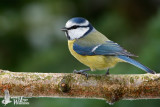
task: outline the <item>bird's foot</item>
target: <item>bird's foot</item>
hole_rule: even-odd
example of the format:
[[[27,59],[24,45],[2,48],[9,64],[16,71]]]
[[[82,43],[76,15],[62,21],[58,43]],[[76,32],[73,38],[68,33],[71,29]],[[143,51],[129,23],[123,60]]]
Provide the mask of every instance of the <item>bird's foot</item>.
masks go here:
[[[107,71],[105,75],[107,75],[105,76],[109,75],[109,69],[107,69]]]
[[[88,73],[87,75],[86,71],[90,71],[90,69],[86,69],[84,70],[78,70],[80,71],[75,70],[72,72],[78,74],[85,75],[88,80]]]

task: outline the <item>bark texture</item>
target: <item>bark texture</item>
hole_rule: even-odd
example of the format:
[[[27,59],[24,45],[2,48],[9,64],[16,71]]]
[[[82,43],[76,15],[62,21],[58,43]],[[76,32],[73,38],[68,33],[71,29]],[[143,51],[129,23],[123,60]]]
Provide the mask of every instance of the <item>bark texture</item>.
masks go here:
[[[13,72],[2,70],[0,70],[0,97],[4,97],[4,90],[8,90],[10,94],[11,97],[21,96],[28,97],[55,97],[76,98],[84,98],[103,99],[107,100],[108,103],[113,103],[121,99],[129,100],[132,99],[160,99],[160,74],[143,74],[115,75],[111,75],[107,76],[103,75],[89,75],[89,76],[88,80],[85,76],[77,74],[61,73],[33,73],[25,72],[27,73],[21,72]]]

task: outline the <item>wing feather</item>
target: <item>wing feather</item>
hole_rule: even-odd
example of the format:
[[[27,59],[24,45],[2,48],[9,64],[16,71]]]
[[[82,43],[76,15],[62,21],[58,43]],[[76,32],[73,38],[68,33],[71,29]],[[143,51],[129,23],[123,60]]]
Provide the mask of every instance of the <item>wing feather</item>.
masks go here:
[[[84,46],[80,44],[75,42],[73,46],[73,50],[77,52],[78,54],[86,56],[84,55],[100,55],[113,56],[111,55],[116,56],[120,55],[129,56],[136,56],[134,55],[129,52],[126,51],[128,50],[123,49],[121,46],[116,43],[115,43],[112,41],[106,41],[106,42],[102,44],[98,44],[90,46]]]

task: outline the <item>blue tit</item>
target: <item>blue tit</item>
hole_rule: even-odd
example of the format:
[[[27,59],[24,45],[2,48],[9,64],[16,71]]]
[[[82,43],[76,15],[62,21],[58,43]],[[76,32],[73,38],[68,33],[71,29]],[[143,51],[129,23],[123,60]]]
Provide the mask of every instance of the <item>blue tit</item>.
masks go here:
[[[118,62],[126,62],[131,64],[149,73],[154,74],[155,74],[155,72],[149,68],[136,61],[135,60],[130,58],[131,57],[135,56],[126,50],[116,43],[110,40],[105,36],[94,28],[89,21],[83,18],[79,17],[74,17],[76,18],[73,18],[68,21],[67,22],[64,28],[62,28],[62,31],[64,31],[66,36],[68,39],[68,46],[71,53],[75,58],[85,65],[89,67],[89,69],[79,70],[80,71],[75,70],[74,73],[82,74],[88,76],[86,72],[87,71],[103,70],[107,70],[106,74],[109,74],[109,68],[111,68],[115,66]]]

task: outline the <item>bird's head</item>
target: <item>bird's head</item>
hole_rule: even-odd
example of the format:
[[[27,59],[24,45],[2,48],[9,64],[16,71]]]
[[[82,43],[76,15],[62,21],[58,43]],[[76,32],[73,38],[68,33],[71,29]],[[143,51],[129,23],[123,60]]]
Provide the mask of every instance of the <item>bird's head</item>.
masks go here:
[[[89,21],[83,18],[79,17],[74,17],[76,18],[73,18],[67,21],[67,22],[64,28],[62,28],[62,31],[66,32],[65,33],[65,34],[69,40],[72,40],[81,38],[85,36],[91,32],[94,28],[93,27],[89,22]]]

